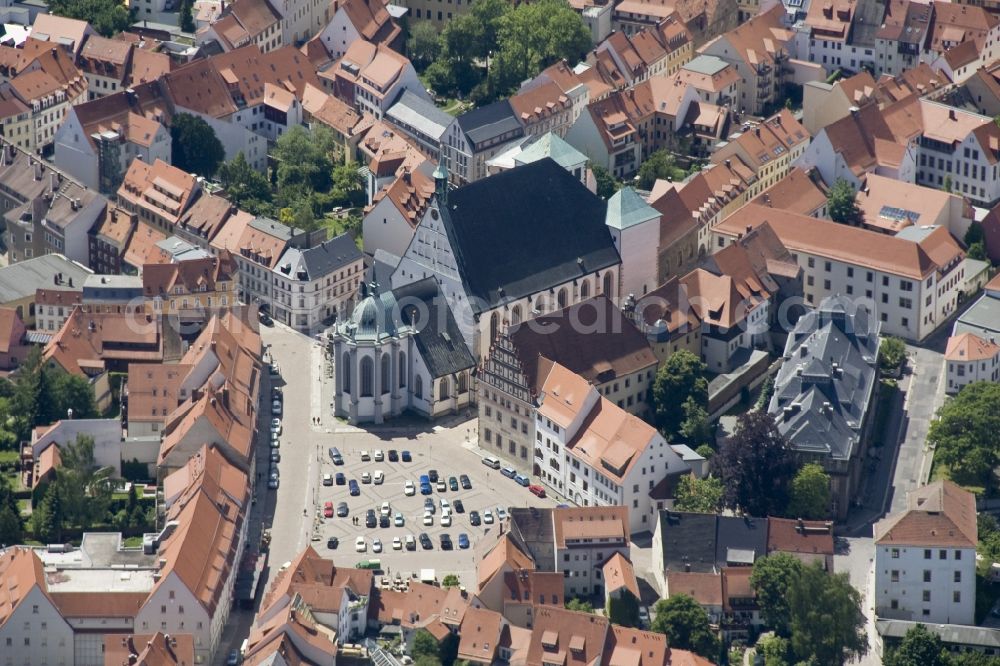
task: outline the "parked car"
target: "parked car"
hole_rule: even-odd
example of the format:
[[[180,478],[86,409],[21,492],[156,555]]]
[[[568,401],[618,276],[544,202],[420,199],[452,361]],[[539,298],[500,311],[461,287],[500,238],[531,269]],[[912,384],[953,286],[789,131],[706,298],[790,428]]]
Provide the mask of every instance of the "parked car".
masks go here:
[[[377,518],[374,510],[370,509],[366,511],[365,524],[367,528],[373,528],[377,526]]]
[[[349,505],[345,502],[340,502],[337,507],[336,515],[339,517],[347,517],[349,514]]]
[[[412,462],[412,458],[410,452],[407,450],[403,450],[401,454],[401,458],[402,462]]]
[[[372,540],[372,551],[375,553],[381,553],[383,549],[382,543],[379,537],[374,537]]]
[[[367,542],[363,536],[357,536],[355,543],[356,552],[366,552],[367,548]]]
[[[280,451],[277,449],[270,449],[270,461],[274,463],[280,462],[281,458]]]
[[[279,485],[279,480],[276,478],[270,478],[268,482],[268,488],[272,490],[274,490],[278,489]]]
[[[482,516],[483,522],[486,524],[494,524],[494,518],[492,513],[490,509],[484,509]]]
[[[389,501],[383,501],[379,509],[380,516],[387,516],[387,517],[391,515],[391,506]]]
[[[440,543],[442,550],[453,550],[453,544],[451,538],[449,534],[444,533],[440,535]]]
[[[271,421],[271,432],[276,434],[280,436],[282,433],[282,423],[280,418],[274,417]]]
[[[405,518],[401,512],[397,511],[394,516],[394,526],[399,527],[404,526],[405,522]]]
[[[280,441],[277,436],[273,433],[272,432],[272,437],[270,441],[270,447],[276,449],[280,447]]]
[[[324,517],[328,518],[332,518],[334,515],[334,510],[332,501],[328,501],[324,503],[323,512]]]
[[[269,327],[273,327],[274,323],[271,317],[267,313],[263,312],[258,313],[259,322],[265,326]]]
[[[503,476],[513,479],[517,475],[516,471],[512,468],[508,467],[503,467],[500,471]]]
[[[467,474],[463,474],[458,478],[460,479],[461,487],[466,490],[472,489],[472,484]]]
[[[330,486],[334,485],[333,476],[328,473],[324,473],[322,479],[322,486]]]
[[[546,492],[544,488],[538,485],[529,485],[528,488],[531,493],[540,498],[546,498]]]
[[[407,480],[404,484],[404,495],[409,496],[413,496],[416,492],[416,488],[411,480]]]
[[[368,451],[363,449],[360,453],[362,462],[366,462],[370,461],[370,455]]]
[[[475,526],[479,526],[481,523],[481,519],[480,514],[474,510],[469,513],[469,517],[470,525]]]
[[[389,449],[387,456],[389,462],[398,462],[399,458],[398,451],[394,449]]]
[[[329,456],[334,465],[343,465],[344,463],[343,458],[339,450],[335,447],[331,447],[328,451]]]
[[[428,472],[428,476],[431,483],[437,483],[439,477],[438,473],[436,469],[430,469]]]
[[[507,511],[502,507],[497,507],[496,515],[498,520],[506,520],[507,516]]]
[[[448,480],[448,486],[451,491],[459,491],[459,486],[458,479],[452,475]]]
[[[376,470],[372,477],[373,483],[376,485],[381,485],[384,481],[384,474],[382,470]]]
[[[530,483],[528,477],[520,474],[516,474],[514,478],[515,482],[524,487],[528,487]]]
[[[458,536],[458,545],[460,549],[468,549],[470,546],[469,536],[465,533],[460,533]]]
[[[371,473],[366,471],[361,474],[361,484],[370,484],[372,480]]]
[[[433,548],[433,544],[429,536],[425,533],[421,533],[419,536],[419,540],[422,548],[425,550],[429,550]]]
[[[456,513],[464,513],[465,511],[463,501],[457,498],[453,503],[453,508]]]
[[[442,527],[450,527],[452,524],[452,517],[450,512],[445,511],[441,514],[440,523]]]
[[[393,550],[402,550],[402,539],[398,536],[394,536],[392,542],[392,546]]]
[[[416,540],[413,534],[407,534],[405,538],[405,546],[406,550],[413,551],[416,547]]]
[[[352,496],[360,496],[360,489],[358,484],[356,480],[352,479],[348,482],[349,490],[349,494]]]
[[[375,462],[384,462],[384,452],[380,449],[375,449],[373,458]]]
[[[346,481],[346,477],[344,473],[340,472],[337,472],[334,478],[335,478],[336,485],[340,486],[341,485],[345,485]]]
[[[379,527],[383,529],[389,528],[391,524],[391,520],[389,516],[380,516],[379,521]]]
[[[238,651],[234,649],[230,651],[227,657],[226,666],[238,666],[240,662],[240,656]]]
[[[436,509],[436,504],[431,498],[427,497],[424,502],[424,510],[431,513],[431,514],[435,513]]]
[[[272,414],[276,416],[282,416],[282,405],[281,401],[275,400],[272,403]]]
[[[422,519],[423,526],[434,526],[434,514],[427,512],[425,512]]]
[[[339,543],[339,539],[335,536],[333,536],[328,539],[327,544],[327,549],[337,549]]]
[[[649,627],[650,623],[650,619],[648,607],[644,606],[640,606],[639,608],[638,615],[641,628],[642,627]]]
[[[437,480],[436,487],[437,491],[440,493],[446,492],[447,488],[447,485],[444,479]]]

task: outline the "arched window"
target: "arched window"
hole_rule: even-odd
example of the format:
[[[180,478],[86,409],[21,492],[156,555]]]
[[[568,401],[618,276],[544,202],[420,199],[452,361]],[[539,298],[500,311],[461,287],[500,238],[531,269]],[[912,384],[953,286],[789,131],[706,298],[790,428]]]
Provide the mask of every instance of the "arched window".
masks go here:
[[[466,393],[468,389],[467,382],[467,376],[465,373],[461,373],[458,378],[458,393],[462,394]]]
[[[399,357],[398,365],[399,381],[399,387],[402,388],[406,386],[407,367],[406,362],[406,356],[405,352],[400,352]]]
[[[518,325],[521,321],[521,309],[519,305],[515,305],[512,309],[511,314],[511,325]]]
[[[565,288],[559,290],[557,297],[558,308],[561,309],[566,307],[567,303],[567,292]]]
[[[371,357],[366,356],[361,359],[360,366],[360,393],[361,397],[371,397],[373,393],[374,363]]]
[[[490,321],[490,344],[496,339],[498,331],[498,315],[495,311],[491,316]]]
[[[414,397],[418,399],[423,399],[422,392],[423,383],[422,376],[418,374],[415,379],[414,392]]]
[[[613,290],[613,273],[610,271],[604,275],[603,282],[603,291],[604,295],[610,299],[614,297]]]
[[[441,379],[439,386],[439,400],[445,400],[449,398],[450,392],[449,378],[445,377]]]
[[[351,373],[350,354],[346,352],[342,356],[342,364],[341,362],[342,370],[342,393],[351,393]]]
[[[589,280],[583,280],[582,284],[580,289],[581,299],[589,298],[590,294]]]
[[[381,367],[380,390],[383,394],[391,391],[391,358],[390,354],[383,354],[380,361]]]

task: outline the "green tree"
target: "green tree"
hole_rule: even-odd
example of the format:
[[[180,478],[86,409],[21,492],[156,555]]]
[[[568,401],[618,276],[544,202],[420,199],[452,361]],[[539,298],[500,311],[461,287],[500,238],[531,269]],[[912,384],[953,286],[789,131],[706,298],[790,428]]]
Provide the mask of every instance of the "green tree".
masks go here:
[[[988,261],[988,256],[986,247],[984,242],[976,242],[969,246],[968,245],[967,255],[969,258],[981,261]]]
[[[257,215],[262,205],[271,201],[271,192],[270,185],[265,175],[253,169],[241,150],[232,161],[222,163],[217,170],[218,179],[223,187],[230,202],[234,205]]]
[[[591,167],[596,183],[596,191],[597,195],[606,200],[615,194],[621,186],[621,185],[604,166],[591,163]]]
[[[458,576],[454,574],[448,574],[442,580],[441,585],[443,588],[460,587],[460,582]]]
[[[38,423],[39,397],[42,386],[42,353],[40,347],[33,347],[22,364],[18,373],[14,393],[11,399],[11,404],[14,421],[13,425],[20,441],[28,440],[31,429]]]
[[[612,623],[619,625],[638,628],[640,626],[639,613],[639,601],[633,593],[626,589],[621,592],[620,596],[615,596],[609,597],[606,607],[606,613],[605,614]]]
[[[813,660],[818,664],[841,664],[867,652],[868,644],[865,628],[865,618],[862,612],[860,594],[851,584],[845,573],[828,574],[818,562],[810,566],[804,566],[787,593],[791,619],[791,644],[793,653],[801,661]]]
[[[779,432],[771,415],[765,412],[751,411],[740,415],[733,435],[722,442],[720,449],[714,460],[714,467],[719,471],[725,490],[725,502],[727,506],[740,509],[745,513],[754,516],[779,515],[788,504],[788,486],[795,469],[790,447],[786,438]]]
[[[410,35],[406,44],[407,54],[416,69],[422,71],[441,55],[442,45],[441,35],[438,30],[430,21],[422,20],[414,23],[410,29]]]
[[[853,186],[847,181],[838,178],[828,192],[828,205],[830,217],[835,222],[847,224],[859,224],[862,218],[862,214],[856,202],[856,193]]]
[[[756,560],[753,566],[750,582],[758,601],[765,624],[782,636],[786,636],[790,633],[791,613],[787,596],[787,592],[794,583],[802,569],[802,562],[788,553],[776,553]]]
[[[62,541],[62,531],[65,518],[62,505],[61,492],[58,479],[49,485],[41,502],[34,510],[31,517],[32,529],[35,539],[47,543],[58,543]]]
[[[713,443],[715,439],[714,433],[715,429],[704,406],[694,396],[689,396],[684,402],[683,407],[684,419],[680,426],[680,434],[691,446],[696,447],[702,444]]]
[[[594,613],[594,608],[590,601],[585,600],[578,597],[574,597],[565,602],[565,608],[569,610],[588,613]]]
[[[786,514],[790,517],[817,520],[828,517],[830,505],[830,477],[819,463],[808,463],[800,468],[792,480],[790,488],[790,497]]]
[[[928,442],[935,447],[935,457],[950,469],[952,477],[958,483],[973,483],[990,486],[992,482],[992,472],[1000,462],[1000,384],[992,382],[976,382],[966,386],[940,408],[929,429]]]
[[[932,633],[922,624],[918,624],[907,631],[903,639],[897,647],[888,650],[884,662],[884,666],[950,666],[950,661],[947,657],[943,644],[938,635]]]
[[[708,406],[708,382],[704,375],[707,368],[699,358],[687,350],[681,350],[670,355],[657,371],[653,388],[653,399],[657,426],[669,439],[678,433],[685,416],[684,409],[685,402],[690,398],[699,406]]]
[[[427,629],[419,629],[413,636],[410,655],[414,660],[418,660],[422,657],[429,657],[440,662],[440,646],[438,641]]]
[[[98,417],[93,387],[86,378],[66,372],[57,366],[42,370],[42,388],[38,418],[41,423],[51,423],[68,417],[71,409],[73,419],[85,419]]]
[[[950,175],[946,175],[943,183],[942,190],[949,193],[953,192],[953,183],[952,179]]]
[[[439,649],[439,657],[440,661],[443,666],[452,666],[456,659],[458,653],[459,641],[459,635],[449,632],[447,636],[440,642]]]
[[[100,34],[106,37],[110,37],[127,29],[135,21],[135,12],[117,0],[49,0],[48,5],[50,13],[61,16],[86,21]]]
[[[113,491],[112,468],[99,468],[94,457],[94,441],[92,437],[80,433],[75,440],[60,447],[61,466],[58,470],[56,487],[59,491],[61,503],[67,524],[76,525],[87,530],[94,524],[104,519],[111,503]]]
[[[788,657],[789,659],[790,646],[789,641],[785,638],[775,635],[771,635],[760,639],[757,644],[758,653],[764,657],[764,666],[789,666]]]
[[[23,534],[23,523],[17,499],[6,477],[0,475],[0,545],[21,543]]]
[[[715,449],[708,444],[703,444],[696,449],[696,453],[702,457],[706,460],[711,460],[715,453]]]
[[[690,650],[710,660],[716,660],[720,649],[719,639],[715,632],[711,629],[707,612],[691,597],[684,594],[676,594],[668,598],[657,601],[654,607],[655,617],[651,626],[652,631],[666,635],[669,645],[673,648]]]
[[[967,247],[977,243],[985,242],[985,235],[981,223],[973,221],[967,230],[963,238],[964,243]]]
[[[641,164],[638,174],[638,186],[644,190],[651,190],[656,180],[663,180],[682,181],[686,176],[686,171],[676,166],[675,159],[673,155],[665,149],[661,149],[654,152]]]
[[[692,474],[681,477],[675,495],[675,509],[682,511],[689,511],[707,513],[715,513],[721,509],[724,490],[721,480],[715,477],[697,478]]]
[[[281,203],[285,205],[296,202],[316,191],[327,191],[332,184],[333,159],[337,152],[334,139],[330,130],[322,126],[309,130],[302,126],[297,125],[279,137],[275,144],[272,154],[277,163],[277,186],[283,198]]]
[[[184,171],[206,177],[213,177],[225,157],[225,150],[211,127],[203,118],[185,113],[176,113],[171,120],[172,160],[173,165]]]
[[[196,30],[196,25],[193,18],[193,8],[194,0],[181,0],[179,11],[179,24],[182,31],[190,33],[194,33]]]
[[[883,371],[894,371],[901,367],[905,361],[907,352],[904,341],[897,337],[890,336],[882,339],[879,349],[879,365]]]

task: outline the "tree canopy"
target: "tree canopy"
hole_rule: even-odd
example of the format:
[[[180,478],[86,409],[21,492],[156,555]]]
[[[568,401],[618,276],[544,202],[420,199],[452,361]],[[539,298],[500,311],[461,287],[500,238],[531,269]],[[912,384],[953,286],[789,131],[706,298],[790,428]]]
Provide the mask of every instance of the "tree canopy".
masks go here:
[[[746,514],[756,516],[780,515],[788,504],[788,487],[795,468],[788,442],[778,430],[773,418],[764,411],[752,411],[740,415],[733,435],[722,442],[719,452],[714,459],[715,468],[719,471],[725,490],[725,502],[728,507],[741,509]]]
[[[674,648],[690,650],[712,661],[717,659],[720,648],[718,637],[711,627],[707,613],[692,597],[684,594],[675,594],[666,599],[658,600],[654,607],[655,616],[651,625],[651,631],[667,635],[668,645]]]
[[[858,224],[862,218],[862,214],[856,202],[856,193],[854,188],[848,181],[838,178],[828,192],[828,207],[831,220],[839,223],[850,224]]]
[[[721,480],[715,477],[698,478],[693,475],[685,475],[680,480],[675,495],[675,501],[674,505],[677,510],[707,513],[715,513],[721,509],[723,504],[722,500],[724,491]]]
[[[117,0],[49,0],[48,5],[50,13],[61,16],[86,21],[102,36],[111,37],[127,29],[135,21],[135,11],[129,9],[127,5]]]
[[[759,559],[754,562],[750,581],[760,607],[762,617],[767,626],[775,630],[779,635],[786,636],[790,633],[791,613],[786,595],[802,568],[802,562],[788,553],[776,553]]]
[[[888,650],[884,662],[884,666],[949,666],[949,661],[944,650],[944,646],[939,636],[928,631],[925,625],[918,624],[907,631],[901,643],[895,648]]]
[[[861,609],[861,595],[851,584],[846,574],[841,573],[829,574],[817,563],[802,568],[793,585],[787,592],[791,621],[791,644],[793,653],[801,661],[813,660],[816,664],[841,664],[867,652],[868,643],[865,627],[866,621]]]
[[[565,602],[565,608],[568,610],[589,613],[593,613],[594,609],[592,603],[589,601],[578,597],[574,597]]]
[[[687,350],[679,350],[669,356],[657,371],[653,388],[653,400],[655,407],[656,425],[666,437],[671,438],[679,432],[682,423],[686,417],[684,405],[689,398],[697,405],[706,407],[708,403],[708,382],[704,375],[707,368],[699,358]]]
[[[422,20],[411,24],[409,37],[406,43],[407,55],[416,69],[422,71],[440,55],[442,47],[439,30],[430,21]]]
[[[620,189],[621,185],[603,165],[593,163],[590,165],[594,175],[597,187],[596,194],[606,200],[616,193]]]
[[[253,169],[241,150],[232,161],[222,163],[217,170],[217,176],[231,203],[239,208],[254,214],[264,214],[270,203],[272,197],[269,183],[265,175]]]
[[[679,433],[692,448],[697,448],[704,444],[715,444],[715,428],[709,417],[708,411],[696,396],[689,396],[684,402],[683,407],[684,419],[680,426]]]
[[[183,171],[205,177],[213,177],[225,157],[225,151],[215,132],[204,119],[194,115],[185,113],[176,113],[171,120],[172,164]]]
[[[438,640],[427,629],[419,629],[413,636],[410,656],[415,660],[417,660],[422,657],[429,657],[439,661],[440,657],[440,646]]]
[[[791,482],[789,503],[786,513],[788,517],[812,520],[824,519],[829,516],[831,499],[830,484],[830,477],[819,463],[810,463],[801,467],[794,477]]]
[[[883,371],[893,371],[901,367],[905,361],[907,351],[904,341],[897,337],[890,336],[883,338],[880,344],[879,351],[879,363]]]
[[[638,186],[644,190],[651,190],[656,180],[671,180],[679,183],[686,177],[687,172],[676,165],[675,157],[665,149],[661,149],[652,153],[641,165],[638,172]]]
[[[936,419],[932,421],[928,435],[928,442],[935,447],[935,457],[949,468],[953,479],[960,483],[972,483],[989,486],[993,483],[993,471],[1000,461],[1000,384],[992,382],[976,382],[966,386],[940,408]]]
[[[606,605],[605,614],[611,622],[619,625],[638,628],[640,626],[639,611],[639,601],[636,596],[626,589],[621,592],[619,597],[610,596]]]
[[[67,417],[69,410],[73,409],[73,419],[92,418],[98,416],[92,387],[85,378],[67,373],[58,367],[45,367],[40,348],[34,348],[21,365],[12,389],[8,424],[19,440],[29,439],[31,428],[39,424],[48,424]]]

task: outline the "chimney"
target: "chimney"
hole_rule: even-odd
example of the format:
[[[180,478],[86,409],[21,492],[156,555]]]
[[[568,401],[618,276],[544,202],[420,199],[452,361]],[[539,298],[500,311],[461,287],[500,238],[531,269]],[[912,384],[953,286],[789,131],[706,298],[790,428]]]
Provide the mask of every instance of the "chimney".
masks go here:
[[[949,108],[949,120],[955,121],[957,120],[957,116],[954,108]]]
[[[59,181],[57,173],[54,170],[50,175],[50,188],[52,193],[55,193],[58,189],[59,185]]]
[[[34,180],[39,182],[42,178],[43,174],[43,167],[41,161],[36,161],[34,164]]]
[[[402,176],[403,179],[406,184],[410,184],[411,182],[411,174],[408,168],[404,168]]]

